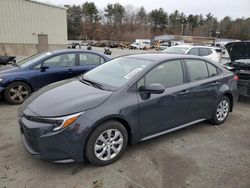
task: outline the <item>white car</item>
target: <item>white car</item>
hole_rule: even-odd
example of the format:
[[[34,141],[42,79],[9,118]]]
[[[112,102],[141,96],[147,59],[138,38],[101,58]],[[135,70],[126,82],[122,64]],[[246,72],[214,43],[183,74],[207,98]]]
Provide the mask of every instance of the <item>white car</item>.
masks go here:
[[[180,45],[172,46],[162,51],[162,52],[176,54],[188,54],[192,55],[201,56],[209,59],[215,62],[220,62],[220,54],[216,52],[216,51],[213,47],[201,46],[189,45],[185,44],[187,45]]]

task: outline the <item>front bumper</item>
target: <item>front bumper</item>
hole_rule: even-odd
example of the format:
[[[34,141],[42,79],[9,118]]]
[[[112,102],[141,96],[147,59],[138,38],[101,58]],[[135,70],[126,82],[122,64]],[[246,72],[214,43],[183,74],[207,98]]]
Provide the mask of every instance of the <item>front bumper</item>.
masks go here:
[[[59,163],[72,162],[82,162],[84,159],[84,147],[87,135],[88,130],[87,129],[88,126],[80,126],[83,125],[90,125],[90,121],[83,117],[79,117],[79,120],[78,120],[68,127],[60,131],[56,132],[52,131],[53,127],[52,125],[39,122],[34,122],[29,120],[23,116],[19,121],[22,142],[27,152],[39,158]]]
[[[238,83],[239,95],[243,96],[250,97],[250,80],[248,81],[249,80],[245,80],[239,79]]]

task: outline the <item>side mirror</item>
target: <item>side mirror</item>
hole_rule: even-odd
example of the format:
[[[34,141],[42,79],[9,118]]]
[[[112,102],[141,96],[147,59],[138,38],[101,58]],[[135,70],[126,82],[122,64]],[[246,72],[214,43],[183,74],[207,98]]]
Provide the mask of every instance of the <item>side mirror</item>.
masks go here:
[[[150,84],[147,86],[139,89],[140,92],[145,92],[151,94],[160,94],[164,92],[165,91],[165,87],[161,84],[155,83],[151,84]]]
[[[45,72],[48,68],[49,70],[49,66],[45,64],[44,63],[41,67],[41,72]]]
[[[223,51],[219,48],[217,48],[216,51],[217,52],[221,53]]]

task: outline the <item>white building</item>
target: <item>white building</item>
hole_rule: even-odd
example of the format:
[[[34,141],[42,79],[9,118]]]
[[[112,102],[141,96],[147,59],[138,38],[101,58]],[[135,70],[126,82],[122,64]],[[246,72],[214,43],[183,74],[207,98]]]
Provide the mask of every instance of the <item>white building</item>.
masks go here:
[[[65,48],[67,44],[67,20],[66,16],[67,12],[67,8],[37,1],[33,0],[0,0],[0,55],[26,56],[38,53],[38,52],[50,50],[60,48]]]

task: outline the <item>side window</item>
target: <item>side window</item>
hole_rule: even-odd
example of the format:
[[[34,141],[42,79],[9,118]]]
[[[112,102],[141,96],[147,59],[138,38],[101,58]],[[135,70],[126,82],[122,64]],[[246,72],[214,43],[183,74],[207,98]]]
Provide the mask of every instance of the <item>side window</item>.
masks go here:
[[[166,88],[171,87],[178,85],[183,84],[183,74],[181,62],[180,60],[174,60],[172,61],[168,61],[159,65],[152,70],[145,76],[144,80],[144,84],[147,85],[154,83],[157,83],[161,84],[166,87]]]
[[[187,53],[189,54],[199,56],[199,53],[198,48],[193,48]]]
[[[99,65],[105,62],[103,58],[95,54],[87,53],[82,53],[80,54],[79,55],[79,61],[80,59],[79,64],[82,65]]]
[[[75,66],[75,54],[71,53],[69,54],[63,54],[55,56],[44,61],[44,64],[49,66],[49,68],[59,68]]]
[[[210,49],[206,48],[199,48],[200,54],[200,56],[207,56],[211,54],[212,52]]]
[[[203,79],[208,77],[208,72],[206,62],[205,62],[201,60],[187,59],[186,61],[185,59],[189,73],[190,79],[190,81],[195,81]]]
[[[209,74],[210,77],[215,76],[218,74],[217,69],[217,68],[209,63],[207,63],[208,70]]]

